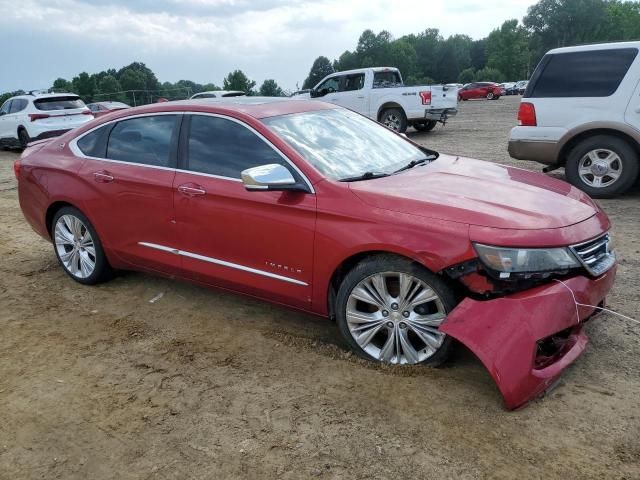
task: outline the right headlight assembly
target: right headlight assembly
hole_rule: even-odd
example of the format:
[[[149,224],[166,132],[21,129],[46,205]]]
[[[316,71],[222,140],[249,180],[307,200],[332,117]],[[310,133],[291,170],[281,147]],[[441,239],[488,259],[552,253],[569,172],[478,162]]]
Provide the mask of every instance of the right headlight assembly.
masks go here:
[[[489,270],[498,274],[499,279],[509,279],[512,275],[520,277],[541,276],[554,273],[567,271],[581,266],[580,262],[568,248],[535,248],[531,249],[525,248],[498,247],[474,243],[474,247],[483,265]]]

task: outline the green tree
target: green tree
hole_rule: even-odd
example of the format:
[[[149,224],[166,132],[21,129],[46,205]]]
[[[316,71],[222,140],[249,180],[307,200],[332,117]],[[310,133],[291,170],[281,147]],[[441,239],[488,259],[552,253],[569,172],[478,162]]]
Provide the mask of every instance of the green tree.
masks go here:
[[[635,40],[640,39],[640,2],[634,1],[628,1],[612,0],[607,2],[607,12],[608,24],[605,30],[611,34],[609,40]]]
[[[352,52],[347,50],[341,54],[339,58],[333,62],[333,71],[342,71],[354,69],[361,67],[358,56],[355,52]]]
[[[498,70],[490,67],[485,67],[485,68],[477,71],[475,75],[475,81],[481,81],[501,82],[505,81],[504,78],[504,74]]]
[[[517,19],[512,19],[504,22],[500,28],[492,31],[486,40],[488,60],[486,65],[503,73],[508,80],[516,80],[523,78],[527,75],[529,51],[527,31],[523,27],[519,25]]]
[[[103,76],[98,83],[98,89],[100,93],[97,97],[98,100],[125,101],[124,102],[128,101],[125,95],[121,93],[122,89],[119,81],[112,75],[108,74]]]
[[[476,77],[476,73],[475,68],[471,67],[462,71],[458,77],[458,83],[466,84],[474,81]]]
[[[259,93],[261,96],[274,97],[281,97],[285,95],[282,89],[275,80],[271,79],[266,79],[262,84],[259,89]]]
[[[52,87],[55,91],[64,92],[73,92],[73,87],[72,83],[67,80],[62,78],[57,78],[53,83]]]
[[[97,86],[94,77],[89,75],[87,72],[82,72],[77,76],[73,78],[72,82],[73,92],[80,96],[86,103],[93,101],[93,98],[97,90]]]
[[[319,56],[313,63],[308,76],[305,80],[302,88],[305,89],[314,87],[318,82],[328,75],[334,72],[333,66],[327,57]]]
[[[233,90],[242,91],[249,95],[254,94],[253,90],[257,82],[249,79],[241,70],[236,70],[229,73],[223,81],[223,90]]]
[[[600,41],[611,38],[612,32],[607,32],[607,6],[605,0],[541,0],[529,8],[527,13],[522,22],[531,34],[531,45],[536,61],[547,51],[553,48]]]
[[[135,106],[146,103],[150,103],[152,100],[151,96],[146,92],[147,90],[146,77],[143,72],[133,69],[127,68],[119,72],[118,79],[123,90],[127,91],[126,94],[128,103],[130,103]]]
[[[436,80],[443,83],[453,82],[457,80],[461,71],[471,66],[470,53],[472,41],[470,37],[460,34],[451,36],[444,41],[438,50],[437,61],[437,75]]]

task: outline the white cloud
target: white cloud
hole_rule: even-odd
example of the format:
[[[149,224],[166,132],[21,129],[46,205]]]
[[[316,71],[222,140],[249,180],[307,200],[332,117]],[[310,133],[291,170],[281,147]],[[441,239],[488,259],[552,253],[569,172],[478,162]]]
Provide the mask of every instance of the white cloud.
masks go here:
[[[532,0],[494,0],[488,3],[482,0],[391,2],[387,0],[328,0],[306,1],[260,0],[22,0],[19,5],[9,0],[0,0],[0,17],[7,28],[0,29],[0,41],[5,44],[18,37],[26,49],[49,57],[58,55],[59,63],[38,61],[37,57],[15,57],[19,61],[28,63],[1,74],[0,87],[16,88],[34,85],[34,71],[44,80],[77,73],[82,70],[95,71],[111,67],[119,67],[134,60],[143,61],[156,71],[160,79],[173,81],[183,78],[220,84],[223,76],[232,68],[241,68],[259,83],[266,78],[274,78],[285,87],[292,88],[305,77],[314,58],[321,54],[336,59],[345,49],[353,49],[363,29],[388,30],[396,37],[438,27],[445,36],[460,32],[481,39],[508,18],[522,18]],[[27,62],[38,62],[38,69]],[[51,71],[40,71],[45,67]]]

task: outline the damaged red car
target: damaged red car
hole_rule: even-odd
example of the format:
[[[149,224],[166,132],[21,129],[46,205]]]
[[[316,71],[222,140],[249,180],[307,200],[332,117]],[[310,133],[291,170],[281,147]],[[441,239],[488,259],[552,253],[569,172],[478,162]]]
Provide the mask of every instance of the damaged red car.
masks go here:
[[[88,285],[107,280],[115,269],[141,270],[226,289],[335,319],[339,330],[355,353],[378,363],[439,365],[447,359],[456,340],[470,349],[490,371],[509,409],[518,407],[547,389],[584,349],[587,341],[582,326],[604,303],[615,277],[616,262],[610,240],[610,223],[604,212],[588,196],[565,182],[524,170],[466,158],[437,154],[354,112],[321,102],[240,97],[221,101],[204,100],[157,104],[117,112],[58,138],[32,144],[15,164],[21,209],[34,230],[49,241],[63,269],[73,280]]]

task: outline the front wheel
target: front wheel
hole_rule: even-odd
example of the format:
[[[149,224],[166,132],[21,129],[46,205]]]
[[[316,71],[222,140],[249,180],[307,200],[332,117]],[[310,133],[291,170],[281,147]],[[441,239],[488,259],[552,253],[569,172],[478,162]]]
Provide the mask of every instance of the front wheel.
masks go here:
[[[607,198],[622,194],[632,187],[638,177],[640,168],[640,163],[637,152],[624,140],[616,137],[605,135],[597,135],[578,143],[569,153],[565,167],[566,176],[568,181],[594,198]]]
[[[486,96],[487,99],[490,100],[494,99],[494,93],[492,92],[488,92]]]
[[[450,354],[452,340],[438,328],[455,305],[455,298],[452,291],[442,280],[412,261],[391,255],[378,255],[363,261],[347,274],[339,289],[336,302],[336,318],[341,333],[355,353],[366,359],[391,364],[425,364],[437,366],[443,363]]]
[[[99,283],[106,280],[110,277],[111,271],[101,243],[95,230],[84,214],[74,207],[64,207],[55,214],[52,224],[52,234],[55,254],[65,271],[71,278],[80,283],[90,285]]]
[[[428,132],[434,129],[437,124],[437,121],[425,121],[427,122],[422,122],[414,123],[413,126],[417,131],[424,132]]]
[[[380,123],[395,131],[399,133],[403,133],[406,131],[408,124],[406,116],[402,110],[398,108],[391,108],[383,111],[380,116]]]

